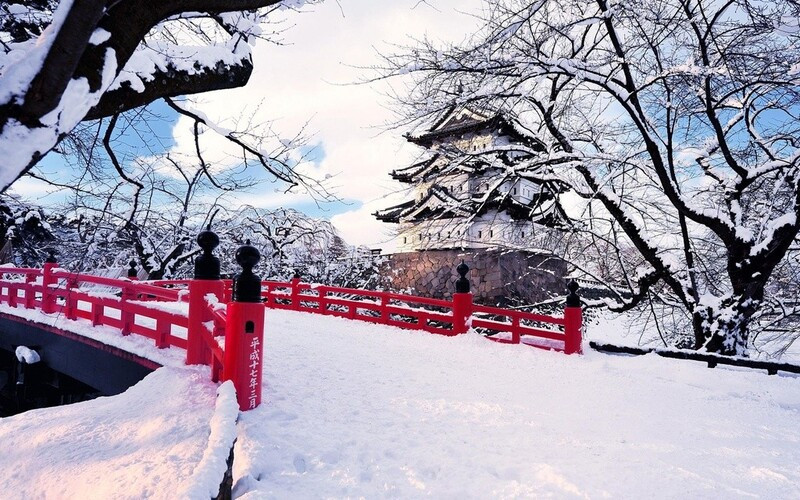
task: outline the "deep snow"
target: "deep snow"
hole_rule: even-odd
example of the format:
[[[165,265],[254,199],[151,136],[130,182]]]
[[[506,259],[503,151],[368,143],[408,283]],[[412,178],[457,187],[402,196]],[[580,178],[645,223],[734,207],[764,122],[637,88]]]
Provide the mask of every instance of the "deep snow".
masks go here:
[[[800,378],[724,368],[708,369],[704,365],[654,357],[616,357],[590,351],[582,358],[513,345],[499,345],[474,335],[450,338],[331,318],[281,311],[268,311],[265,346],[264,405],[241,416],[235,463],[235,494],[251,498],[366,497],[501,498],[542,496],[583,497],[731,498],[735,497],[800,498]]]
[[[225,462],[233,440],[235,418],[238,407],[232,385],[228,383],[218,387],[209,381],[209,370],[205,367],[162,367],[122,394],[59,407],[35,410],[0,420],[0,471],[1,498],[155,498],[209,498],[218,491],[219,482],[226,468]]]
[[[800,499],[800,378],[789,375],[769,376],[760,371],[720,368],[650,356],[620,358],[590,351],[582,357],[494,343],[472,334],[452,338],[309,314],[270,310],[266,311],[264,403],[259,409],[240,414],[234,467],[235,495],[242,498],[418,498],[611,497]],[[208,368],[162,368],[123,395],[53,409],[39,410],[0,420],[0,464],[5,472],[0,485],[20,497],[126,498],[133,497],[207,498],[209,485],[198,481],[217,475],[231,435],[231,405],[215,410],[214,385],[208,382]],[[179,356],[136,344],[138,354],[175,364]],[[117,333],[95,330],[95,338],[118,342]],[[47,319],[62,326],[81,331],[81,322]]]

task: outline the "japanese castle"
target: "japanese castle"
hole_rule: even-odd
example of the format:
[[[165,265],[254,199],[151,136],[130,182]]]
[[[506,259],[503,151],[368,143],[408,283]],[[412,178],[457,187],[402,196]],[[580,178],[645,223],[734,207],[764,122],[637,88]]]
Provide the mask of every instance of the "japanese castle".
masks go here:
[[[392,171],[390,175],[397,181],[407,184],[414,197],[403,203],[374,213],[380,221],[398,224],[397,252],[409,252],[424,250],[510,248],[529,248],[545,227],[559,227],[567,218],[556,199],[557,188],[548,184],[508,175],[509,168],[544,151],[542,142],[516,121],[500,114],[481,112],[462,106],[453,106],[422,133],[406,135],[407,140],[425,149],[423,159],[410,166]]]

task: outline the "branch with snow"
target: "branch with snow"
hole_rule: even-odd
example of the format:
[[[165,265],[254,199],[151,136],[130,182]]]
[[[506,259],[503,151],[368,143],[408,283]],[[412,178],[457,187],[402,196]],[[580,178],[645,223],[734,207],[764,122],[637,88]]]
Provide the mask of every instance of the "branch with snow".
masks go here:
[[[156,3],[139,1],[114,2],[62,0],[52,13],[48,4],[13,4],[14,14],[20,16],[28,13],[45,27],[40,33],[29,30],[3,34],[4,45],[0,55],[0,152],[6,162],[0,172],[0,190],[4,190],[18,177],[28,171],[83,120],[111,116],[161,97],[189,94],[242,86],[253,72],[248,45],[260,35],[260,24],[281,0],[174,0]],[[286,8],[298,8],[303,2],[284,2]],[[0,28],[14,29],[16,25],[4,25]]]

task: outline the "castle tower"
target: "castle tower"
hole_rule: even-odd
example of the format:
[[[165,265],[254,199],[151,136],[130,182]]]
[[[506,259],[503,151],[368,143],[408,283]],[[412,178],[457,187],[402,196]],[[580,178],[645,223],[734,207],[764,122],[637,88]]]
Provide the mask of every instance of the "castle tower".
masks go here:
[[[395,180],[408,185],[411,197],[404,203],[373,213],[379,220],[398,225],[397,252],[391,255],[384,274],[393,288],[414,290],[428,296],[446,296],[452,287],[454,265],[463,257],[470,261],[476,298],[485,302],[501,302],[513,296],[533,303],[563,291],[562,278],[566,272],[566,262],[547,252],[541,252],[554,232],[568,220],[557,200],[558,188],[550,184],[509,175],[509,167],[537,157],[545,151],[542,142],[517,122],[502,115],[482,112],[462,106],[451,108],[421,133],[405,135],[408,140],[424,149],[423,160],[390,173]]]
[[[505,167],[534,156],[544,150],[540,141],[530,132],[514,121],[497,114],[491,115],[480,113],[465,107],[450,109],[427,130],[418,135],[410,134],[406,136],[409,141],[425,149],[424,158],[411,166],[393,171],[390,175],[397,181],[410,185],[414,197],[401,204],[378,211],[374,215],[381,221],[398,224],[398,252],[443,249],[526,248],[541,227],[556,227],[567,219],[555,198],[553,188],[527,179],[506,179]]]

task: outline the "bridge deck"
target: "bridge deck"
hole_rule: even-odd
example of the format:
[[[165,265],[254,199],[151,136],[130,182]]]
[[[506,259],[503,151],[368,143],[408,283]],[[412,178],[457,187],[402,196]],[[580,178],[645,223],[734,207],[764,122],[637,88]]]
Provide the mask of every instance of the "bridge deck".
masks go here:
[[[0,461],[4,491],[16,498],[209,498],[219,485],[232,441],[229,435],[225,446],[225,434],[235,434],[235,419],[238,409],[230,384],[226,384],[218,399],[216,385],[208,381],[208,369],[204,367],[162,367],[122,394],[65,406],[31,411],[0,420],[0,441],[3,445]]]
[[[474,336],[445,337],[299,313],[268,311],[265,333],[264,405],[240,416],[234,473],[237,495],[253,492],[252,498],[364,497],[369,498],[450,498],[543,497],[692,498],[757,496],[764,498],[800,498],[800,377],[706,367],[649,356],[630,358],[588,352],[583,358],[496,344]]]

